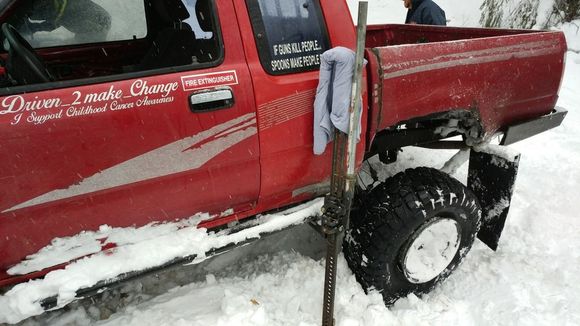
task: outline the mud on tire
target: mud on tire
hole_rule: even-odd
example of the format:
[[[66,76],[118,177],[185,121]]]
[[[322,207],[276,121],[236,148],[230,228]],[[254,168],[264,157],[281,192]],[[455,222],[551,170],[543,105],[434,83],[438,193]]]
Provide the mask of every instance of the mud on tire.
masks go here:
[[[350,226],[344,244],[344,254],[351,269],[365,290],[375,289],[381,293],[386,304],[392,304],[399,298],[411,293],[420,294],[428,292],[438,283],[444,280],[460,263],[471,247],[479,229],[481,216],[481,208],[476,197],[469,189],[453,178],[437,170],[428,168],[418,168],[399,173],[363,196],[360,207],[352,212]],[[438,257],[432,258],[427,253],[439,252]],[[451,230],[451,232],[438,233],[438,229]]]

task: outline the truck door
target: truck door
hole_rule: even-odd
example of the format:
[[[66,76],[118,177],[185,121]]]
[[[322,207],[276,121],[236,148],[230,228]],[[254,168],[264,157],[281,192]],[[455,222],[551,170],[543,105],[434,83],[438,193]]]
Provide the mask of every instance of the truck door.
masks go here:
[[[19,1],[11,11],[15,13],[2,19],[15,28],[8,32],[28,41],[36,49],[21,53],[16,43],[3,57],[7,61],[4,87],[0,91],[0,280],[6,276],[2,271],[48,244],[53,238],[73,235],[85,230],[97,230],[101,225],[118,226],[144,225],[152,221],[167,221],[207,213],[200,217],[207,219],[234,214],[254,207],[257,200],[260,180],[259,151],[252,85],[231,0],[122,0],[68,1],[69,7],[52,9],[52,1],[37,0],[39,8],[26,6],[31,2]],[[41,59],[52,81],[43,82],[30,66],[25,66],[21,61],[32,55]],[[84,16],[87,11],[92,14],[84,20],[92,24],[90,29],[75,25],[74,17]],[[60,18],[39,15],[40,9],[58,10]],[[33,25],[39,22],[58,24],[58,28]]]
[[[329,180],[331,151],[329,145],[323,156],[313,156],[313,106],[319,74],[320,55],[333,46],[343,46],[354,48],[355,35],[349,12],[345,1],[324,0],[235,0],[249,65],[253,80],[256,100],[261,153],[262,183],[260,201],[281,204],[303,200],[325,192],[325,186]]]

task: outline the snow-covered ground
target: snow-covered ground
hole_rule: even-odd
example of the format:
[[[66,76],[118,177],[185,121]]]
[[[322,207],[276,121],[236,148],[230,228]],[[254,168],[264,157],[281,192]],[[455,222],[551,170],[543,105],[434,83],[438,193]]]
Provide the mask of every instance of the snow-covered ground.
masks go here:
[[[580,325],[580,176],[580,78],[580,35],[574,23],[562,27],[567,35],[570,51],[567,56],[567,67],[558,105],[570,111],[561,127],[512,146],[522,153],[519,175],[510,213],[498,252],[493,252],[477,241],[465,261],[453,275],[433,292],[421,298],[413,296],[399,300],[391,309],[385,307],[378,292],[366,295],[348,268],[342,256],[339,262],[338,289],[336,304],[337,326],[381,325]],[[319,325],[321,320],[324,261],[320,257],[322,242],[305,226],[295,234],[271,238],[253,248],[244,248],[216,260],[204,269],[203,279],[181,286],[176,286],[167,292],[156,296],[137,296],[128,300],[129,306],[110,315],[102,309],[103,304],[85,305],[38,320],[29,320],[25,324],[81,325]],[[455,152],[434,152],[412,148],[405,151],[397,163],[381,170],[383,178],[405,169],[424,165],[441,167]],[[446,10],[450,25],[478,25],[480,1],[463,1],[439,0]],[[372,0],[370,23],[401,22],[405,13],[401,1]],[[455,175],[459,180],[465,180],[466,166],[462,166]],[[356,2],[348,0],[353,9]]]
[[[8,273],[15,275],[23,275],[53,266],[75,260],[64,268],[50,272],[43,278],[19,284],[0,297],[0,323],[16,323],[32,316],[40,315],[43,311],[40,301],[55,296],[57,301],[56,309],[62,307],[75,300],[77,290],[91,287],[103,280],[111,280],[125,273],[144,270],[166,264],[183,257],[193,257],[192,264],[199,264],[207,259],[206,254],[214,249],[223,248],[230,244],[240,244],[253,239],[259,239],[261,235],[278,231],[291,226],[303,224],[305,219],[320,214],[323,203],[322,197],[272,215],[263,215],[254,221],[257,225],[230,234],[209,232],[197,227],[200,221],[209,218],[209,214],[198,214],[186,220],[166,223],[151,223],[142,227],[114,228],[104,225],[97,231],[86,231],[71,237],[54,239],[51,244],[9,269]],[[104,250],[102,246],[111,248]]]

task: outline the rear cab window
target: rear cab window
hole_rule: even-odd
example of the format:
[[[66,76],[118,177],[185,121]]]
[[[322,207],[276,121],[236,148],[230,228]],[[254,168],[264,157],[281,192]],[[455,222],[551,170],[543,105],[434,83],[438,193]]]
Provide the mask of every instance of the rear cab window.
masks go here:
[[[262,66],[269,74],[278,75],[318,70],[320,65],[320,55],[331,47],[326,26],[318,0],[247,0],[249,12]]]

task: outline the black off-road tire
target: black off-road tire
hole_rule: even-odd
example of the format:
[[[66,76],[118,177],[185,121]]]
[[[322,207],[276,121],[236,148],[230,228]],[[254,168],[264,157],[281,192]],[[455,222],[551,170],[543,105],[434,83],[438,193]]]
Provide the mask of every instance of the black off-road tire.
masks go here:
[[[350,226],[344,244],[344,254],[353,273],[366,291],[373,289],[378,291],[382,294],[387,305],[394,303],[398,299],[412,293],[420,295],[429,291],[446,278],[461,262],[471,247],[479,229],[481,217],[481,208],[475,195],[466,187],[458,181],[446,174],[432,168],[418,168],[399,173],[361,197],[360,205],[351,215]],[[421,231],[441,218],[454,224],[458,232],[455,244],[459,246],[451,261],[443,271],[434,278],[423,283],[411,282],[403,270],[402,258],[410,244]]]

